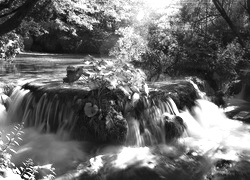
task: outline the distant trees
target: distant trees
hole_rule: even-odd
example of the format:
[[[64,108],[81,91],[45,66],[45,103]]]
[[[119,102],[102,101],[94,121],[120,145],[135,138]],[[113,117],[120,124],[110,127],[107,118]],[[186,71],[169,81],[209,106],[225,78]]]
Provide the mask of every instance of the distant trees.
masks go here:
[[[140,0],[76,0],[27,0],[23,1],[17,0],[5,0],[0,2],[0,36],[5,34],[13,30],[26,39],[32,39],[32,43],[34,43],[34,50],[54,52],[77,53],[99,53],[99,51],[103,51],[107,54],[109,48],[114,44],[118,37],[114,32],[120,27],[129,25],[134,17],[134,13],[138,13],[135,8]]]
[[[158,12],[145,5],[142,0],[52,0],[15,1],[5,0],[0,2],[0,35],[15,29],[15,33],[21,35],[20,42],[22,38],[25,40],[29,38],[32,42],[31,50],[53,52],[103,54],[107,55],[109,51],[114,56],[125,61],[132,61],[148,72],[149,79],[157,79],[163,74],[173,76],[195,75],[205,79],[217,90],[222,88],[222,84],[227,82],[240,76],[242,67],[247,68],[249,64],[250,28],[250,0],[180,0],[174,5],[179,9],[173,14],[169,14],[168,7],[162,7],[162,10]],[[25,8],[28,10],[24,12],[20,10]],[[136,19],[140,13],[140,20]]]
[[[249,27],[249,1],[223,0],[203,1],[205,0],[180,0],[178,4],[179,10],[175,14],[169,15],[167,9],[160,13],[147,11],[149,14],[147,20],[144,24],[139,24],[133,25],[135,30],[134,35],[137,34],[142,37],[146,46],[141,54],[140,58],[131,58],[127,60],[136,60],[135,64],[141,66],[147,73],[150,80],[157,80],[163,74],[171,76],[191,76],[195,75],[208,81],[215,91],[223,89],[224,85],[241,76],[241,69],[249,67],[249,42],[250,38]],[[123,40],[129,42],[129,36],[123,35]],[[141,48],[140,46],[133,44],[136,47]],[[122,49],[120,44],[120,51]]]
[[[130,1],[122,0],[84,0],[86,1],[78,0],[74,1],[62,0],[40,0],[31,13],[24,20],[19,29],[19,33],[23,36],[29,36],[33,38],[34,42],[33,50],[42,51],[72,53],[99,53],[102,51],[107,54],[108,50],[114,43],[118,37],[115,32],[119,27],[128,25],[133,17],[133,13],[136,12],[136,0],[128,0]]]

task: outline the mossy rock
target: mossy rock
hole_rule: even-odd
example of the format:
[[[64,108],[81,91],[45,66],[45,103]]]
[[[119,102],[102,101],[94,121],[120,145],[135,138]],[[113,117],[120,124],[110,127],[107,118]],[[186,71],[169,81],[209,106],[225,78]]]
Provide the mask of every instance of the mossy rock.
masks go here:
[[[190,82],[183,80],[184,81],[180,81],[173,83],[169,83],[163,84],[159,86],[158,87],[159,90],[150,92],[150,96],[155,99],[158,98],[163,100],[169,98],[169,97],[173,99],[178,108],[178,109],[182,109],[186,107],[189,108],[193,107],[195,104],[195,99],[196,101],[199,97],[198,93]]]
[[[126,140],[127,132],[127,122],[122,113],[119,104],[125,96],[116,90],[111,90],[107,88],[90,90],[85,90],[81,88],[71,87],[68,85],[61,84],[47,85],[42,83],[38,84],[30,83],[32,84],[25,84],[22,88],[30,90],[23,102],[21,106],[23,113],[27,107],[33,110],[37,108],[46,109],[51,103],[51,108],[46,111],[42,112],[42,116],[46,117],[46,126],[44,126],[44,131],[47,132],[49,127],[49,131],[57,132],[60,127],[64,127],[64,130],[69,131],[72,138],[78,140],[84,140],[103,143],[122,143]],[[62,110],[73,114],[73,119],[67,120],[65,121],[60,113],[63,114]],[[37,123],[31,121],[34,119],[31,114],[28,126],[32,126]],[[41,110],[35,110],[32,114],[36,114]],[[34,99],[29,100],[30,96]],[[39,107],[38,102],[42,105]],[[23,116],[25,115],[21,114],[19,115]],[[40,107],[45,106],[44,108]]]
[[[219,160],[216,164],[215,172],[209,176],[207,177],[211,180],[246,180],[250,179],[250,163],[249,161],[241,160],[237,162],[233,161],[225,160],[221,159],[223,160]]]
[[[82,179],[94,180],[98,179],[115,180],[119,179],[126,180],[134,179],[137,180],[160,180],[164,179],[175,180],[202,180],[207,173],[211,167],[208,161],[204,157],[200,156],[195,156],[184,154],[180,156],[176,157],[169,157],[166,155],[162,155],[157,152],[152,152],[154,157],[150,160],[151,153],[145,161],[136,160],[128,164],[124,164],[124,168],[115,167],[115,162],[117,158],[117,154],[110,154],[96,157],[92,158],[91,163],[85,162],[78,170],[78,172],[74,171],[68,173],[64,177],[74,177],[68,179],[72,180],[84,180]],[[102,162],[98,168],[98,170],[94,171],[97,162]],[[152,160],[155,158],[157,161]]]

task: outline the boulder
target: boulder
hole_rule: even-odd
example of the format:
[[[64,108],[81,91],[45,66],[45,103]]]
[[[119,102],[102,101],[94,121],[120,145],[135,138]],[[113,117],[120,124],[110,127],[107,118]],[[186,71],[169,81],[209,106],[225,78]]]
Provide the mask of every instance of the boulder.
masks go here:
[[[120,95],[114,90],[110,90],[107,88],[101,89],[87,90],[77,87],[73,88],[66,84],[56,84],[52,85],[38,84],[26,84],[22,87],[31,91],[25,96],[20,108],[23,109],[19,116],[24,117],[25,125],[28,126],[36,126],[39,124],[43,126],[44,131],[56,132],[61,131],[68,131],[72,139],[103,143],[122,143],[126,140],[127,132],[127,122],[122,113],[119,103],[125,96]],[[29,108],[29,114],[25,114]],[[47,122],[45,126],[44,122]]]
[[[114,153],[92,157],[89,161],[84,163],[79,166],[78,171],[72,171],[56,179],[57,180],[61,180],[65,179],[72,180],[80,180],[84,179],[93,180],[98,179],[115,180],[119,179],[126,180],[136,179],[134,180],[160,180],[164,179],[177,180],[194,180],[203,179],[210,170],[211,165],[210,164],[205,157],[199,156],[201,155],[194,156],[190,154],[183,154],[173,157],[170,151],[166,154],[162,155],[159,151],[155,151],[146,147],[142,148],[129,148],[131,149],[125,147],[120,153]],[[124,151],[130,153],[128,154],[122,153]]]
[[[188,81],[184,80],[180,80],[180,81],[167,82],[159,83],[152,84],[152,88],[156,88],[158,90],[154,91],[151,91],[150,94],[151,97],[157,99],[161,99],[163,100],[169,98],[169,97],[173,99],[179,110],[180,109],[184,109],[185,107],[190,108],[194,106],[195,104],[195,100],[199,98],[199,95],[193,85]]]
[[[164,113],[163,115],[164,125],[165,135],[165,139],[167,143],[171,142],[175,140],[178,140],[183,134],[186,128],[185,124],[183,120],[180,116],[172,115],[168,113]]]

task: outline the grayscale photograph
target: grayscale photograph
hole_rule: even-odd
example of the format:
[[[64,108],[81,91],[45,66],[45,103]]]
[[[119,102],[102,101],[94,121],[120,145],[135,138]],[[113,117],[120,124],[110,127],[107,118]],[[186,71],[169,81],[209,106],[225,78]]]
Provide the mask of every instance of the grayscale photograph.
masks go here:
[[[250,180],[250,0],[0,0],[0,180]]]

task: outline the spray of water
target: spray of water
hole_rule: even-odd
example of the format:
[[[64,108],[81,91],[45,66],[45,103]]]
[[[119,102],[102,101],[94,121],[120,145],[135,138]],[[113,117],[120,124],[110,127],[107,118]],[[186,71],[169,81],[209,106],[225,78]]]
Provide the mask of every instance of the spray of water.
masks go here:
[[[15,123],[22,122],[31,128],[23,129],[22,141],[15,148],[16,153],[11,157],[15,164],[20,164],[28,158],[32,158],[36,164],[41,166],[51,164],[56,168],[56,173],[59,175],[71,169],[75,169],[80,163],[88,161],[88,166],[84,167],[84,171],[110,173],[116,170],[122,171],[132,167],[136,169],[143,168],[154,171],[161,167],[167,168],[167,171],[159,170],[167,178],[171,178],[172,174],[190,173],[182,171],[177,173],[173,168],[180,165],[179,170],[186,162],[191,163],[198,162],[197,168],[201,174],[207,173],[212,163],[219,159],[223,159],[237,161],[242,154],[249,154],[250,148],[249,127],[241,122],[231,120],[226,117],[220,108],[214,104],[206,100],[202,99],[196,101],[196,106],[191,110],[179,111],[174,102],[170,99],[165,101],[161,100],[140,99],[137,103],[135,110],[142,110],[139,117],[134,111],[127,118],[129,129],[127,141],[124,146],[113,146],[107,147],[96,146],[87,142],[74,141],[68,137],[71,130],[68,126],[68,121],[74,120],[74,116],[69,110],[70,104],[60,104],[56,95],[52,99],[48,99],[47,94],[43,94],[39,100],[35,99],[31,92],[19,89],[15,89],[11,97],[11,103],[8,112],[0,106],[0,117],[4,119],[2,128],[8,133]],[[61,122],[55,133],[51,133],[52,125]],[[192,158],[186,155],[189,152],[195,152],[198,154]],[[195,160],[201,155],[203,157]],[[45,128],[48,132],[44,133]]]
[[[68,120],[74,120],[72,113],[70,113],[68,104],[59,106],[56,95],[51,102],[47,98],[45,93],[38,101],[29,90],[24,90],[17,87],[13,92],[10,98],[11,102],[7,113],[4,105],[0,105],[0,110],[1,126],[0,130],[1,134],[1,138],[3,145],[8,143],[15,136],[11,134],[15,128],[16,124],[23,124],[25,128],[21,130],[21,132],[15,139],[16,145],[11,145],[10,150],[16,153],[12,153],[12,162],[18,166],[22,166],[22,163],[31,158],[37,166],[44,167],[47,165],[51,164],[57,175],[59,175],[71,169],[75,169],[80,163],[89,159],[84,146],[89,145],[85,142],[80,142],[69,139],[71,129],[67,127]],[[50,132],[51,128],[49,122],[60,124],[56,131],[53,133]],[[58,118],[62,122],[58,123]],[[45,126],[47,133],[44,132]],[[55,113],[57,113],[57,117],[55,117]]]
[[[201,151],[203,153],[209,153],[213,158],[218,159],[238,160],[239,156],[249,151],[250,149],[249,141],[250,139],[249,134],[249,130],[250,126],[237,121],[231,120],[227,118],[220,108],[219,108],[214,104],[206,100],[199,99],[201,100],[197,100],[196,105],[191,112],[186,111],[180,114],[183,119],[187,125],[187,131],[189,136],[183,139],[183,143],[184,143],[191,148]]]

